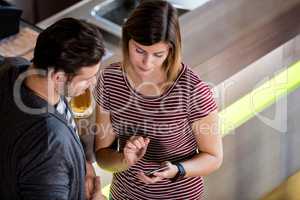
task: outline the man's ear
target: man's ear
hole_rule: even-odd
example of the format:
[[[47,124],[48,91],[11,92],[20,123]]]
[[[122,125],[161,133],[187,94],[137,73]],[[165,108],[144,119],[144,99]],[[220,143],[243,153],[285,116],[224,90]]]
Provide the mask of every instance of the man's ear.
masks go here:
[[[51,79],[55,82],[61,84],[65,83],[66,81],[67,83],[67,76],[65,72],[61,71],[56,71],[58,72],[51,71],[50,74]]]

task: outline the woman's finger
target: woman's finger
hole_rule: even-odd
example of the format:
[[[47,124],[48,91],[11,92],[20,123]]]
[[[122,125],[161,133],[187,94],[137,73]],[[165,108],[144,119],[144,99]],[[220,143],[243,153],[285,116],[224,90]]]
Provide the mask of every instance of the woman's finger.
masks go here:
[[[127,153],[136,153],[136,150],[134,149],[128,148],[124,148],[124,152]]]
[[[127,147],[134,150],[138,149],[135,144],[134,145],[131,141],[127,141],[127,142],[124,148],[128,148]]]
[[[138,176],[141,181],[147,184],[153,184],[157,182],[162,180],[162,178],[160,177],[155,176],[151,177],[147,176],[142,172],[138,173]]]
[[[143,137],[139,137],[137,138],[139,142],[142,146],[144,148],[146,145],[145,139]]]
[[[138,138],[134,139],[136,140],[130,141],[139,149],[143,148],[143,146],[140,142]]]
[[[160,172],[156,172],[152,175],[159,177],[163,179],[168,178],[168,173],[169,169],[167,169],[165,170]]]
[[[150,139],[148,138],[144,138],[144,140],[146,148],[147,148],[148,144],[150,143]]]

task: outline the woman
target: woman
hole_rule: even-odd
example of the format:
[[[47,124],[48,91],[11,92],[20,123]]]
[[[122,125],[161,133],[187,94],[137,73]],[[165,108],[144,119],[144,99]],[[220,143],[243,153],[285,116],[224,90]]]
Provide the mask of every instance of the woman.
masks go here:
[[[164,1],[145,1],[136,8],[123,26],[123,63],[115,63],[105,68],[100,75],[94,95],[97,103],[97,122],[99,126],[99,131],[96,137],[96,154],[98,164],[103,168],[114,172],[111,188],[110,198],[115,200],[134,199],[172,199],[201,199],[203,191],[203,177],[218,169],[222,162],[222,143],[217,126],[217,108],[211,92],[207,85],[203,82],[185,65],[181,63],[181,38],[176,10],[168,3]],[[110,147],[117,140],[117,149]],[[161,167],[165,168],[153,173],[149,173]]]

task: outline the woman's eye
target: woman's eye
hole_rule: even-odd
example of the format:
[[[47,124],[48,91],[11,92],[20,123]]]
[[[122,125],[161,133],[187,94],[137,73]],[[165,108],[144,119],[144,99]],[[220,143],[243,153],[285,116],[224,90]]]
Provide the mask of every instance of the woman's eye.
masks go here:
[[[145,52],[142,50],[137,48],[136,51],[138,53],[143,54]]]
[[[160,54],[154,54],[156,58],[157,57],[160,58],[164,56]]]

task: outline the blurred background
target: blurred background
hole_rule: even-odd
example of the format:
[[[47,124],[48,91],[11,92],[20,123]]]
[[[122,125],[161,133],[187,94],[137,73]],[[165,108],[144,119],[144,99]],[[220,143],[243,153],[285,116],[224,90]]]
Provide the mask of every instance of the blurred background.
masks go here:
[[[214,91],[219,106],[224,146],[224,162],[221,168],[215,173],[205,178],[206,182],[206,200],[253,200],[257,199],[300,200],[300,194],[300,128],[300,62],[300,0],[169,0],[177,8],[181,27],[183,48],[183,59],[204,81],[208,82]],[[121,59],[120,48],[121,25],[139,1],[131,0],[6,0],[16,8],[22,10],[22,14],[19,19],[11,18],[18,23],[18,29],[0,41],[0,55],[7,56],[21,56],[31,60],[36,38],[41,31],[62,17],[71,17],[84,19],[99,26],[104,36],[107,53],[103,61],[102,67]],[[111,174],[102,170],[95,164],[96,169],[102,180],[103,187],[109,188]],[[86,118],[91,125],[94,121],[94,113]],[[0,33],[10,26],[1,26]]]

